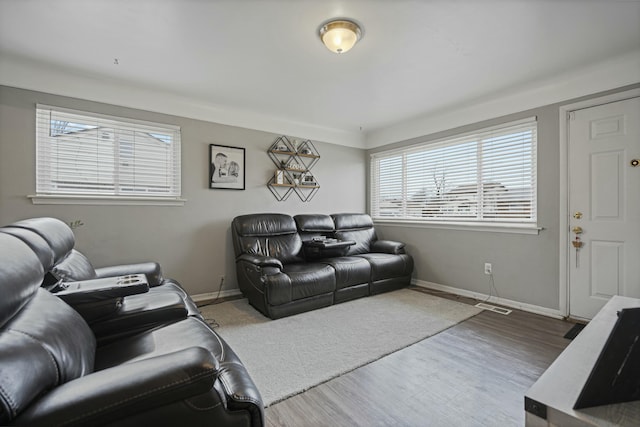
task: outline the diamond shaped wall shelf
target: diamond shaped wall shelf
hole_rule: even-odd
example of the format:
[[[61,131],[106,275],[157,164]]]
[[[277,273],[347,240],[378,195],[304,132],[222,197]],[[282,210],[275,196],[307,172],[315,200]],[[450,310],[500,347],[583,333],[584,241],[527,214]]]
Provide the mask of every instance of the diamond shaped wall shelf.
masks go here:
[[[293,192],[304,202],[310,201],[315,195],[320,187],[315,177],[311,171],[320,158],[318,151],[310,140],[303,140],[291,138],[284,136],[279,136],[272,144],[268,150],[268,154],[277,169],[267,185],[278,201],[285,201]]]

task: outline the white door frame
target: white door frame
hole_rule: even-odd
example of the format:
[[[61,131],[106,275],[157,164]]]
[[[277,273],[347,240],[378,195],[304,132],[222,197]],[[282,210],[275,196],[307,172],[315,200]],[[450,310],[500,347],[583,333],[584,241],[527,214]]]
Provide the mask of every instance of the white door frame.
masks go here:
[[[569,254],[568,239],[570,239],[569,219],[568,175],[569,171],[568,164],[568,142],[569,135],[567,123],[568,114],[572,111],[583,109],[605,104],[624,100],[640,96],[640,89],[634,89],[560,106],[559,111],[559,126],[560,130],[559,147],[560,171],[560,210],[559,233],[560,256],[559,265],[559,308],[562,315],[566,317],[570,315],[569,298],[569,270],[568,266],[569,258]]]

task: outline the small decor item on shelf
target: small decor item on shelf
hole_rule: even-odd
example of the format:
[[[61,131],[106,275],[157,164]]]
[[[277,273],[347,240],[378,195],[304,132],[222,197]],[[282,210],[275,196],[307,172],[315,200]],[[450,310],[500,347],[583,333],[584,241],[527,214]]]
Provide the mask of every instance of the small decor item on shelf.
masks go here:
[[[313,175],[309,174],[305,174],[303,178],[303,185],[312,186],[316,185],[315,179]]]
[[[289,160],[287,164],[287,168],[285,169],[292,170],[296,170],[297,168],[297,163],[293,160]]]
[[[274,151],[285,152],[290,152],[290,148],[289,148],[284,140],[285,139],[279,139],[274,149]]]
[[[275,178],[276,184],[277,184],[281,185],[285,183],[284,172],[282,169],[278,169],[275,173]]]
[[[317,156],[317,151],[316,153],[315,148],[310,140],[307,140],[300,144],[297,150],[297,152],[300,156],[313,158]]]

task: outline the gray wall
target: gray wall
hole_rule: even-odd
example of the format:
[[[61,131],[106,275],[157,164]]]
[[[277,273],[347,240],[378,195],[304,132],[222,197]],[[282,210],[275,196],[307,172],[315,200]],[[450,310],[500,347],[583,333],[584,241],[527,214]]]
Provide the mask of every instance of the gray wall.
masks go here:
[[[257,212],[310,213],[365,212],[365,156],[363,150],[313,141],[322,157],[313,170],[322,188],[311,202],[303,203],[294,194],[286,202],[278,202],[265,185],[276,169],[265,152],[278,135],[235,127],[13,88],[0,86],[0,225],[29,217],[52,216],[67,222],[80,219],[85,225],[75,230],[78,249],[87,255],[96,267],[145,260],[158,260],[163,266],[165,275],[179,280],[190,294],[217,292],[221,274],[226,276],[224,290],[237,288],[234,259],[230,231],[231,220],[237,215]],[[44,104],[131,118],[180,125],[182,130],[182,182],[183,196],[187,201],[184,207],[145,206],[33,205],[26,195],[35,194],[35,103]],[[212,143],[246,148],[246,190],[208,190],[208,146]]]
[[[380,237],[403,241],[416,260],[415,279],[484,294],[490,294],[488,278],[482,273],[485,261],[493,264],[495,287],[500,297],[555,310],[559,310],[559,211],[561,202],[559,192],[559,106],[639,86],[640,84],[530,110],[366,151],[314,141],[322,157],[314,170],[322,188],[311,202],[303,203],[293,195],[287,202],[277,202],[265,185],[275,169],[265,152],[277,135],[258,131],[0,86],[0,224],[34,216],[55,216],[65,221],[82,220],[85,225],[76,230],[77,246],[98,266],[152,259],[161,262],[167,276],[177,278],[192,295],[217,291],[221,274],[226,276],[224,290],[237,288],[230,233],[230,222],[234,216],[253,212],[328,213],[366,210],[368,153],[439,138],[533,115],[538,116],[538,207],[539,225],[545,228],[537,235],[530,235],[377,225]],[[183,195],[188,200],[185,207],[137,206],[33,205],[26,195],[35,193],[35,103],[41,103],[119,116],[179,125],[182,129],[182,167]],[[246,147],[247,171],[245,191],[208,190],[208,147],[210,143]]]
[[[489,281],[483,270],[485,261],[492,263],[495,286],[499,297],[523,303],[559,310],[559,248],[560,242],[559,217],[560,213],[559,106],[582,100],[630,89],[640,85],[635,85],[615,90],[530,110],[370,150],[368,154],[383,150],[432,140],[526,117],[537,116],[538,120],[538,225],[545,228],[537,235],[510,234],[493,232],[452,230],[403,226],[377,226],[381,237],[397,239],[407,243],[407,251],[415,257],[415,279],[484,294],[490,294]]]

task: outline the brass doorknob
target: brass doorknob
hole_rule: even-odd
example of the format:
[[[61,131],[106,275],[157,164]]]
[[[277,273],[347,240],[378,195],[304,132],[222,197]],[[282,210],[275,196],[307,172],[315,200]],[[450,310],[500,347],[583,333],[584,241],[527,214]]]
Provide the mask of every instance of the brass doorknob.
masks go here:
[[[572,232],[576,234],[581,234],[583,233],[583,229],[579,226],[577,226],[572,228]]]

